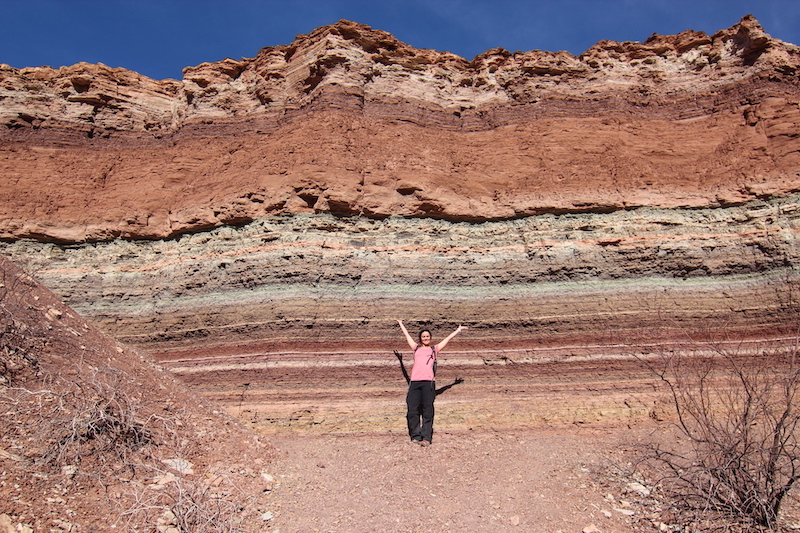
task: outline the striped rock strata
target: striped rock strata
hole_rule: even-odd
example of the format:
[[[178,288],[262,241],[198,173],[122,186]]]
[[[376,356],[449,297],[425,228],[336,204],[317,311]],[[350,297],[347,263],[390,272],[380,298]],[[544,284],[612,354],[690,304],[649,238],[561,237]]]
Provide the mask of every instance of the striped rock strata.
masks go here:
[[[443,353],[442,380],[468,378],[443,397],[452,427],[467,427],[479,412],[498,427],[558,420],[581,422],[652,415],[653,404],[638,394],[652,389],[626,353],[660,349],[687,337],[755,340],[783,336],[795,318],[800,156],[798,47],[771,39],[751,17],[736,25],[711,36],[689,31],[676,36],[654,36],[643,43],[600,42],[578,58],[565,53],[488,51],[469,62],[450,54],[412,48],[385,33],[344,21],[240,61],[228,60],[185,69],[183,80],[151,80],[125,70],[83,64],[60,68],[0,69],[0,231],[4,251],[114,337],[149,351],[201,391],[264,428],[302,427],[335,432],[394,427],[403,383],[391,349],[404,347],[394,320],[403,317],[412,328],[433,325],[438,339],[461,322],[472,326]]]
[[[119,340],[147,350],[201,391],[227,404],[234,413],[269,430],[355,431],[397,429],[403,380],[392,350],[407,351],[393,318],[402,317],[411,328],[432,327],[438,339],[461,322],[470,326],[442,355],[440,378],[445,384],[460,376],[467,381],[442,399],[450,429],[481,425],[472,412],[491,418],[493,427],[529,425],[557,421],[587,422],[631,420],[653,415],[652,384],[629,354],[661,350],[688,337],[751,341],[786,336],[798,313],[793,267],[798,262],[797,232],[800,197],[715,210],[637,210],[611,214],[547,215],[517,221],[474,224],[392,218],[383,221],[343,219],[324,214],[260,220],[239,228],[224,228],[167,241],[116,241],[75,248],[22,240],[4,247],[7,254],[26,265],[73,306]]]

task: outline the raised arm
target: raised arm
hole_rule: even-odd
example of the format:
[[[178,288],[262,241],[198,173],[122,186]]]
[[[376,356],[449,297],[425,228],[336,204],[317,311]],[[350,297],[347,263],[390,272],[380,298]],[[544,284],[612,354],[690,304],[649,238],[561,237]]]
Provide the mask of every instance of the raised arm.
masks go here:
[[[439,351],[440,350],[444,349],[448,342],[464,329],[468,329],[467,326],[460,326],[444,339],[441,342],[437,343]]]
[[[402,321],[400,319],[396,319],[400,327],[406,338],[407,342],[409,346],[413,351],[417,344],[408,332]]]

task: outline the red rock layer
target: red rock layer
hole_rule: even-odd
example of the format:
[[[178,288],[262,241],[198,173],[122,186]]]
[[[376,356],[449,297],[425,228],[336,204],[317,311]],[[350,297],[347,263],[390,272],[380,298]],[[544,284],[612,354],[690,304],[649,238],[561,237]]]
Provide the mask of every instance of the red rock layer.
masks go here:
[[[254,58],[205,64],[185,69],[183,80],[152,80],[125,70],[85,64],[61,68],[0,68],[0,176],[0,239],[30,238],[66,242],[168,237],[277,214],[323,212],[379,218],[396,215],[475,221],[510,219],[545,213],[608,211],[637,207],[716,206],[780,196],[799,189],[800,137],[795,135],[800,121],[797,47],[770,38],[753,18],[745,17],[739,24],[710,36],[690,31],[674,36],[654,36],[643,43],[602,41],[578,57],[566,53],[489,51],[470,62],[450,54],[412,48],[381,31],[344,21],[300,37],[290,45],[264,49]]]
[[[449,351],[443,365],[469,378],[461,406],[450,409],[454,428],[471,412],[489,412],[495,422],[513,425],[553,420],[581,421],[642,415],[647,410],[626,408],[628,390],[646,389],[629,360],[607,376],[595,374],[644,344],[727,335],[738,341],[781,336],[797,314],[793,266],[798,260],[800,165],[798,47],[771,39],[751,17],[712,36],[694,32],[653,37],[642,43],[601,42],[578,58],[565,53],[489,51],[470,62],[450,54],[414,49],[385,33],[344,21],[242,61],[229,60],[187,68],[183,80],[154,81],[124,70],[83,64],[57,69],[0,67],[0,234],[4,250],[114,337],[152,352],[201,391],[264,427],[327,420],[326,431],[350,430],[363,423],[379,429],[395,419],[396,397],[384,385],[400,377],[389,350],[403,346],[393,319],[404,318],[413,329],[433,325],[439,338],[461,322],[472,327]],[[365,387],[376,394],[356,417],[344,404]],[[507,411],[496,410],[500,396],[511,399]]]

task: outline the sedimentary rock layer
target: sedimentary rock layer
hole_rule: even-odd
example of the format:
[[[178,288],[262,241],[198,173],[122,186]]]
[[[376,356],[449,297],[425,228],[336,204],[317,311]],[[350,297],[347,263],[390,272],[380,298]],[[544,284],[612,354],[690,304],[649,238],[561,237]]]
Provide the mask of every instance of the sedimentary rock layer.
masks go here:
[[[71,246],[22,240],[4,246],[4,252],[26,267],[84,315],[119,340],[149,352],[199,392],[224,403],[232,413],[264,431],[396,431],[401,417],[403,378],[392,350],[409,353],[394,319],[401,317],[412,330],[432,326],[437,340],[461,323],[470,327],[442,353],[440,386],[460,377],[467,380],[440,397],[443,428],[526,426],[557,422],[616,423],[640,419],[660,410],[650,376],[632,356],[710,339],[728,341],[737,350],[746,342],[791,335],[797,312],[796,277],[799,197],[735,207],[699,210],[641,209],[607,214],[545,215],[507,222],[464,223],[398,218],[382,220],[339,218],[326,214],[265,218],[239,228],[224,228],[167,241],[122,241]]]
[[[469,61],[447,53],[416,49],[379,30],[344,21],[300,37],[290,45],[264,49],[254,58],[205,64],[185,69],[183,80],[152,80],[125,70],[85,64],[61,68],[0,68],[0,176],[0,237],[74,242],[169,237],[278,214],[323,212],[380,219],[395,215],[463,221],[507,220],[545,213],[609,211],[639,207],[693,207],[734,205],[757,199],[775,198],[800,189],[798,47],[770,38],[753,18],[745,17],[739,24],[710,36],[690,31],[674,36],[653,36],[643,43],[602,41],[577,58],[567,53],[489,51]]]
[[[561,418],[581,422],[577,403],[619,417],[632,416],[628,396],[611,390],[647,389],[626,353],[665,349],[685,340],[722,339],[738,342],[782,337],[797,319],[796,277],[800,175],[799,48],[770,38],[752,17],[711,36],[691,31],[635,43],[601,42],[578,57],[566,53],[489,51],[471,61],[435,51],[415,49],[384,33],[346,20],[240,61],[228,60],[185,69],[183,80],[156,80],[100,65],[0,70],[0,234],[5,252],[114,337],[150,352],[200,390],[264,427],[328,420],[327,430],[353,429],[345,401],[365,388],[375,393],[364,409],[377,427],[390,418],[395,393],[385,387],[400,376],[391,350],[405,347],[394,319],[403,318],[412,329],[432,325],[437,339],[461,323],[471,327],[443,355],[444,380],[466,375],[467,402],[450,410],[455,426],[467,412],[485,412],[503,393],[513,407],[492,417],[509,425]],[[597,372],[622,359],[616,373],[598,377]],[[573,397],[554,393],[568,389],[585,391]],[[576,377],[558,384],[558,376],[573,371]]]
[[[546,215],[508,222],[460,223],[392,218],[381,221],[335,217],[326,214],[277,217],[166,241],[122,241],[71,246],[22,240],[5,246],[4,251],[52,287],[74,307],[116,338],[149,352],[199,392],[225,404],[232,413],[264,431],[338,432],[387,431],[401,427],[403,378],[392,350],[409,355],[394,318],[403,318],[412,330],[432,326],[437,340],[461,323],[470,327],[442,353],[439,386],[466,379],[439,399],[442,428],[515,427],[561,422],[613,424],[659,414],[652,378],[631,354],[657,353],[681,344],[694,351],[704,340],[727,341],[737,351],[752,341],[791,335],[797,312],[796,274],[800,197],[789,198],[723,209],[689,210],[642,209],[610,214]]]
[[[240,228],[225,228],[168,241],[121,241],[72,247],[26,241],[5,245],[5,252],[41,277],[75,308],[92,317],[117,338],[157,352],[186,349],[235,353],[250,343],[253,351],[290,348],[293,339],[347,351],[363,350],[397,337],[394,318],[405,318],[417,324],[436,324],[441,330],[464,323],[473,325],[466,343],[476,349],[491,339],[495,346],[548,345],[612,342],[622,331],[665,326],[697,330],[697,320],[713,319],[750,333],[769,330],[786,319],[777,298],[798,259],[798,196],[737,207],[700,210],[640,209],[609,214],[545,215],[507,222],[466,223],[390,218],[382,221],[336,217],[325,214],[263,219]]]

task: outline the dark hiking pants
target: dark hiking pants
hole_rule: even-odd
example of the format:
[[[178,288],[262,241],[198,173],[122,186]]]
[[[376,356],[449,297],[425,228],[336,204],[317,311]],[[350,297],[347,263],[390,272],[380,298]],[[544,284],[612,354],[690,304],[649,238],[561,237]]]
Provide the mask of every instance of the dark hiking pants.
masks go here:
[[[434,412],[435,386],[435,381],[410,381],[406,400],[407,404],[407,419],[409,435],[412,440],[425,440],[432,443]]]

